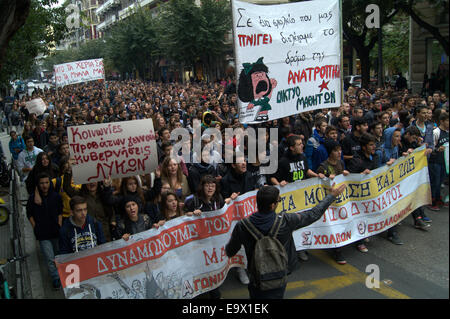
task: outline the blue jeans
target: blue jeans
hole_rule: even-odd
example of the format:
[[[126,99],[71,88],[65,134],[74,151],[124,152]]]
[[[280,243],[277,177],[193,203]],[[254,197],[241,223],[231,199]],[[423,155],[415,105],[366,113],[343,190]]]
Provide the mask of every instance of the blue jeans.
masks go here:
[[[46,265],[50,276],[52,280],[53,281],[60,278],[59,277],[59,276],[56,266],[54,262],[55,256],[58,252],[59,251],[58,244],[58,238],[54,238],[54,239],[45,240],[41,240],[39,241],[41,253],[43,254]]]
[[[441,197],[441,186],[443,182],[446,175],[445,164],[442,164],[430,162],[428,163],[429,169],[429,175],[430,179],[431,193],[433,201],[438,201]]]

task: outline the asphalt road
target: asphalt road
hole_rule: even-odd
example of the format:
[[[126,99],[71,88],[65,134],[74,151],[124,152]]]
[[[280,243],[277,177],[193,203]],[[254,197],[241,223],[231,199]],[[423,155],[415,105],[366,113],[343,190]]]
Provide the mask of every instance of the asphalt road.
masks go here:
[[[414,228],[412,217],[408,216],[398,227],[399,234],[404,244],[399,246],[387,241],[385,233],[371,237],[366,245],[370,251],[361,254],[352,244],[342,249],[347,261],[347,265],[338,265],[328,250],[313,250],[308,252],[309,260],[300,262],[300,268],[292,273],[289,278],[285,299],[449,299],[449,212],[447,208],[436,212],[426,209],[426,213],[432,220],[432,225],[427,232]],[[223,299],[248,299],[247,287],[239,282],[236,271],[232,269],[220,289]],[[42,271],[42,280],[46,299],[60,299],[64,297],[61,291],[53,291],[47,273]],[[379,277],[374,281],[369,282],[379,287],[366,287],[366,281],[375,276],[374,267],[378,267]],[[41,258],[40,265],[41,269],[46,269]],[[444,190],[448,193],[448,187]]]
[[[335,262],[330,252],[326,250],[313,250],[308,252],[309,260],[300,262],[300,268],[291,274],[284,299],[449,299],[449,212],[448,208],[435,212],[425,209],[425,213],[432,221],[432,225],[427,232],[414,228],[412,216],[408,216],[397,228],[404,245],[395,245],[388,241],[385,233],[370,237],[370,241],[366,245],[369,251],[361,254],[352,244],[343,248],[343,253],[347,261],[347,265],[340,265]],[[231,272],[221,288],[223,299],[248,299],[248,292],[245,286],[239,282],[235,273]],[[379,283],[379,288],[370,288],[366,287],[366,282],[373,283]],[[377,281],[367,280],[375,276],[375,266],[379,274]],[[448,195],[448,186],[444,190]]]

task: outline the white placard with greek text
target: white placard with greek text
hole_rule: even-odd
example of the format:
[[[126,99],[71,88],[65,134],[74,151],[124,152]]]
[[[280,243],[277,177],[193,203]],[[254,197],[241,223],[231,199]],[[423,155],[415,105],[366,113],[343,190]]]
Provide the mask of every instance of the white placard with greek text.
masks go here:
[[[321,0],[275,5],[258,5],[232,0],[234,40],[238,81],[237,87],[240,123],[258,123],[313,110],[340,106],[341,98],[341,47],[340,8],[338,0]]]
[[[89,60],[85,60],[72,62],[56,65],[54,66],[55,80],[56,86],[61,87],[67,85],[91,81],[95,80],[104,79],[104,72],[103,59],[93,59]]]
[[[98,181],[102,181],[110,177],[117,178],[149,173],[156,169],[158,164],[157,155],[157,148],[152,119],[139,120],[99,124],[68,127],[68,136],[71,156],[74,160],[72,167],[73,179],[76,184],[81,184]]]

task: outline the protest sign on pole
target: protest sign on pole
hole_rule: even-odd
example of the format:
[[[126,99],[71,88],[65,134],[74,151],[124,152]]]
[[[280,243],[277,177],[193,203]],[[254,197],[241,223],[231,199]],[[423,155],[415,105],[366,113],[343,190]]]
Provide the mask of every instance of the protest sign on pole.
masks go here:
[[[341,100],[341,25],[339,0],[321,0],[275,5],[258,5],[232,0],[233,27],[237,80],[237,89],[240,123],[256,123],[280,118],[307,111],[340,106]]]
[[[93,59],[89,60],[85,60],[72,62],[56,65],[54,67],[55,81],[56,87],[61,87],[66,85],[79,83],[102,79],[104,79],[104,72],[103,59]]]
[[[189,299],[216,288],[223,283],[230,267],[246,267],[247,261],[244,249],[231,259],[226,256],[225,249],[236,223],[257,211],[256,190],[240,196],[232,203],[218,210],[204,213],[199,217],[184,216],[170,220],[158,229],[154,228],[131,236],[128,241],[119,240],[77,253],[56,256],[56,262],[66,298],[112,298],[116,299],[139,298],[170,298]],[[293,233],[296,249],[320,249],[344,246],[370,236],[378,234],[397,224],[408,216],[414,210],[431,202],[431,196],[425,147],[421,147],[406,157],[402,157],[392,164],[372,171],[370,175],[354,174],[337,176],[333,181],[336,185],[345,184],[346,189],[330,206],[318,221]],[[332,181],[312,178],[307,180],[294,182],[280,188],[280,200],[276,213],[297,213],[311,209],[324,199]]]
[[[142,174],[147,174],[156,169],[158,165],[156,140],[153,127],[153,123],[151,119],[144,119],[131,121],[75,126],[68,127],[68,138],[71,156],[74,160],[72,167],[73,177],[75,184],[81,184],[104,180],[110,176],[113,178],[117,178]]]
[[[45,110],[47,109],[47,105],[45,103],[41,98],[37,98],[30,101],[26,102],[26,108],[30,114],[35,114],[38,116],[44,114]]]

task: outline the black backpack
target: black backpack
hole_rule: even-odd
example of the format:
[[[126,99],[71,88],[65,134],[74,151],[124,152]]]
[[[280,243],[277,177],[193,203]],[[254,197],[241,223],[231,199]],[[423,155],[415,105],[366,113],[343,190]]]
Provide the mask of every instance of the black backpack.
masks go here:
[[[249,262],[249,270],[252,281],[256,288],[264,291],[283,287],[287,283],[288,265],[288,256],[284,247],[278,239],[276,238],[283,219],[283,213],[280,213],[275,219],[275,221],[267,236],[265,236],[250,222],[249,218],[242,219],[242,223],[247,230],[256,240],[253,257]]]

